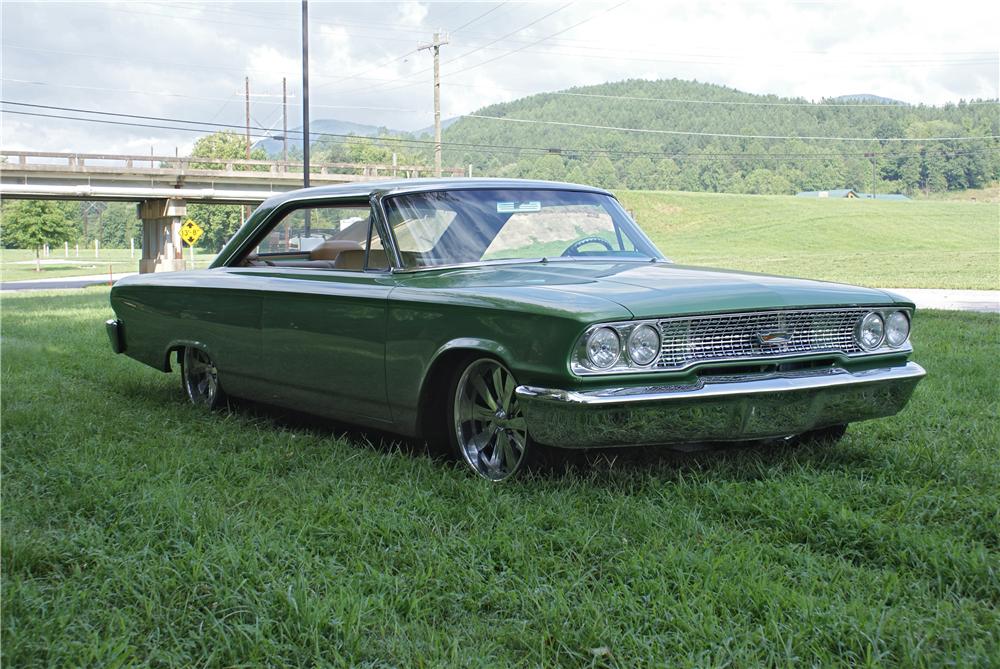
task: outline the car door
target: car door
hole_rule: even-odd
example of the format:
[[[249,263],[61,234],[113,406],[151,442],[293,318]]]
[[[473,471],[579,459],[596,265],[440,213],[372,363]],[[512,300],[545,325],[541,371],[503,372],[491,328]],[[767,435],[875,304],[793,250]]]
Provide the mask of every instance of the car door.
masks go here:
[[[283,406],[355,422],[379,426],[391,422],[386,395],[385,358],[386,310],[393,282],[377,231],[373,227],[368,202],[332,202],[290,212],[268,233],[291,244],[288,263],[275,256],[267,256],[274,264],[245,270],[268,279],[261,296],[261,366],[268,383],[268,400]],[[363,236],[347,234],[351,230],[363,230]],[[319,253],[326,247],[334,247],[331,253]],[[352,248],[348,242],[357,242],[357,248]]]

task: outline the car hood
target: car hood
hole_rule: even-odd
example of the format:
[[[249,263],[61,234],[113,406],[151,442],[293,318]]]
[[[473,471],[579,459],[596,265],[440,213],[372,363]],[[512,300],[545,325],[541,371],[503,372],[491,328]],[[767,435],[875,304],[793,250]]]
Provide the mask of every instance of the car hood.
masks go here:
[[[403,282],[408,286],[449,290],[479,290],[506,294],[509,298],[524,288],[535,294],[540,290],[601,299],[617,303],[639,318],[650,318],[705,313],[775,309],[890,304],[901,301],[883,290],[834,283],[717,269],[677,265],[663,262],[637,263],[605,263],[588,261],[569,263],[556,262],[509,265],[501,264],[457,268],[417,273]]]

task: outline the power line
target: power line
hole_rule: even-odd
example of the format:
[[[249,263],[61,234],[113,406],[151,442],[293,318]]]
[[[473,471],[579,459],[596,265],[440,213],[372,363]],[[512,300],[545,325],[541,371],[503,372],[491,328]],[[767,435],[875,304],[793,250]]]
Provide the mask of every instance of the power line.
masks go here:
[[[482,19],[506,5],[508,0],[504,0],[486,11],[477,15],[473,18],[458,27],[451,30],[450,33],[456,33],[464,29],[470,25]]]
[[[477,114],[465,114],[462,118],[473,118],[529,124],[535,124],[640,133],[689,136],[697,136],[744,139],[788,140],[796,139],[805,140],[859,142],[911,142],[934,141],[957,141],[999,139],[1000,135],[913,138],[900,138],[896,137],[878,138],[781,135],[751,135],[747,134],[668,130],[609,126],[589,124],[492,116]]]
[[[562,147],[520,146],[459,142],[441,142],[447,146],[483,150],[488,153],[533,153],[540,155],[556,152],[562,154],[642,156],[663,156],[683,159],[696,158],[735,158],[739,159],[770,158],[826,159],[833,157],[864,157],[868,152],[837,152],[815,153],[781,152],[754,153],[750,152],[718,152],[688,153],[664,151],[641,151]],[[199,125],[217,129],[243,130],[245,125],[218,123],[161,117],[156,117],[5,101],[0,100],[0,103],[39,108],[118,117]],[[73,117],[62,115],[2,109],[2,113],[124,126],[130,126],[204,133],[210,128],[172,126],[96,118]],[[394,137],[372,137],[323,132],[310,132],[318,136],[344,140],[345,142],[358,141],[383,142],[405,145],[415,145],[419,148],[428,148],[434,145],[434,141]],[[979,149],[949,150],[948,154],[961,155],[1000,150],[1000,146]],[[895,152],[887,155],[894,157],[917,156],[919,152]],[[267,135],[251,133],[252,138],[271,138]],[[259,126],[251,126],[251,130],[264,131],[269,129]],[[302,134],[302,130],[289,130],[290,134]]]
[[[0,77],[0,81],[30,85],[100,91],[155,96],[172,97],[205,101],[212,101],[231,102],[233,98],[229,98],[198,96],[166,92],[148,91],[91,86],[15,79]],[[324,105],[310,104],[311,108],[342,109],[353,110],[432,114],[431,110],[408,109],[404,108],[350,105]],[[268,105],[281,106],[283,102],[256,99],[254,105]]]

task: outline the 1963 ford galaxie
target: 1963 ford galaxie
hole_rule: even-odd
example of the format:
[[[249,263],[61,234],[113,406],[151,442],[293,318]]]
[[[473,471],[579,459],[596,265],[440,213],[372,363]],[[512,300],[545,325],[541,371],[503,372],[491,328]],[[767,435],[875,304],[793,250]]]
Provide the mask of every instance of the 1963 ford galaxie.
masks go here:
[[[545,182],[477,179],[379,182],[303,190],[273,197],[256,210],[207,270],[136,276],[118,281],[110,296],[117,317],[106,324],[114,350],[166,372],[176,354],[186,395],[195,403],[215,408],[227,393],[406,435],[448,440],[474,473],[500,481],[516,473],[535,444],[574,448],[751,440],[804,435],[839,438],[847,423],[892,415],[903,409],[925,370],[908,360],[914,304],[883,290],[671,264],[641,231],[609,192],[589,187]]]

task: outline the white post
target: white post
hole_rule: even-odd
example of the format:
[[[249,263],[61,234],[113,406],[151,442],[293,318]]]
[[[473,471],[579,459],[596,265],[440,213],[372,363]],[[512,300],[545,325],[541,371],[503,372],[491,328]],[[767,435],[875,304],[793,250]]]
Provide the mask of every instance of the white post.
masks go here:
[[[130,257],[134,259],[134,238],[130,238]]]
[[[195,268],[195,257],[194,246],[190,244],[189,249],[190,247],[190,253],[191,269],[194,270]]]
[[[469,164],[468,167],[468,177],[472,177],[473,168],[472,164]]]
[[[99,240],[95,239],[95,258],[99,258]]]
[[[76,246],[76,257],[78,257],[80,256],[80,252],[79,243],[77,243]]]
[[[43,246],[43,254],[46,258],[47,257],[49,256],[49,247],[47,243],[46,242]]]
[[[64,253],[66,258],[70,257],[69,256],[68,241],[64,241]]]

